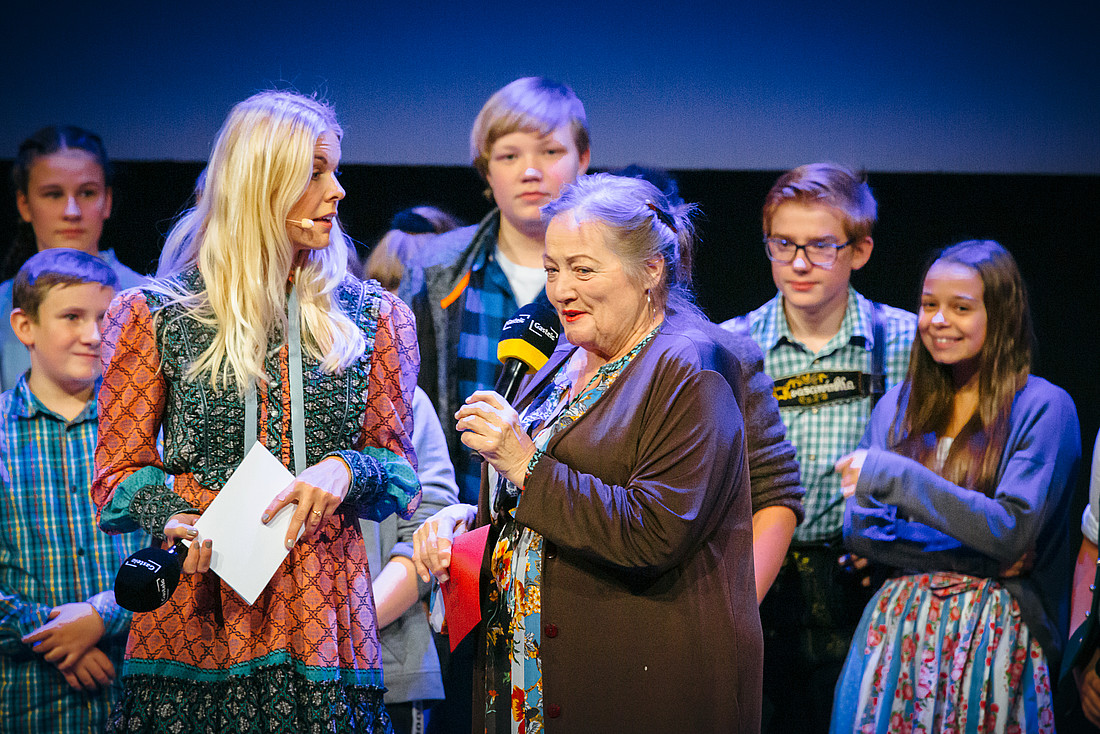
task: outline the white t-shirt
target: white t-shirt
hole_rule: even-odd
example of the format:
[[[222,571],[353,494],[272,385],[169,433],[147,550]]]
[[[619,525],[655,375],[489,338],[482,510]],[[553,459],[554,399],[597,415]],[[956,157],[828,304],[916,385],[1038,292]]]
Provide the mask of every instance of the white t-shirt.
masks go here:
[[[545,268],[539,267],[528,267],[513,262],[505,257],[498,246],[495,252],[496,258],[509,283],[518,307],[524,306],[532,302],[545,286],[546,280]]]

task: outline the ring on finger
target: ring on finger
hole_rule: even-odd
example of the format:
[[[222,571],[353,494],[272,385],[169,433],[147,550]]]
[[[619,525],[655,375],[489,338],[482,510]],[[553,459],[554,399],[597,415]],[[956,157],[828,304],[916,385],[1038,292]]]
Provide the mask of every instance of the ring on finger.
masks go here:
[[[311,512],[316,516],[321,516],[322,514],[321,510],[317,509],[315,509]]]

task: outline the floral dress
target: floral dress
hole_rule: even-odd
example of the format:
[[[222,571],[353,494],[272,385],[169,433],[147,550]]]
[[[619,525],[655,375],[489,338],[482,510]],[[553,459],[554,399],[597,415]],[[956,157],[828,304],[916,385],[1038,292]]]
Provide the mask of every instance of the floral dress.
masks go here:
[[[1045,734],[1054,732],[1050,678],[1044,653],[1024,622],[1017,602],[997,580],[950,572],[905,575],[887,581],[868,604],[855,635],[836,691],[830,732],[836,734],[863,732],[898,734],[942,732],[995,732],[1009,734]],[[951,442],[945,438],[937,446],[935,471],[941,469]]]
[[[522,489],[498,476],[490,467],[490,499],[494,523],[502,527],[493,549],[490,568],[493,581],[486,613],[486,734],[522,733],[533,734],[543,731],[542,675],[539,648],[541,637],[542,536],[514,521],[517,503],[522,501]],[[535,397],[520,417],[528,433],[533,435],[536,451],[527,471],[537,463],[550,439],[584,415],[602,396],[631,361],[659,333],[659,325],[626,355],[601,367],[575,399],[568,400],[570,389],[582,373],[586,353],[578,349],[542,393]]]

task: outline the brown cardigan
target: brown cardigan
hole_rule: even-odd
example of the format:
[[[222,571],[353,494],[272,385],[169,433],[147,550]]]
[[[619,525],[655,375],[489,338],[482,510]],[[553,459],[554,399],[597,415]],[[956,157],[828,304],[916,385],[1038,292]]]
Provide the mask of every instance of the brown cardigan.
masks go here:
[[[642,350],[601,399],[576,423],[557,434],[528,478],[515,519],[544,536],[541,649],[546,732],[758,732],[760,721],[762,639],[754,586],[750,502],[743,419],[726,376],[737,360],[702,328],[670,323]],[[545,385],[573,349],[559,349],[517,402],[520,408]],[[483,731],[484,634],[479,634],[475,684],[475,731]],[[479,525],[488,521],[486,482],[479,501]],[[492,582],[483,566],[482,589]]]

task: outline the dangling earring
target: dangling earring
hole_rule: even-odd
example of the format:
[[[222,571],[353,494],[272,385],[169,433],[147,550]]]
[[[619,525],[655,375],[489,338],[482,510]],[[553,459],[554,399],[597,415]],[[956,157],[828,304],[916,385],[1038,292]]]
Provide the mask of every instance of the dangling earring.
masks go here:
[[[649,309],[651,316],[651,323],[656,322],[656,309],[651,296],[651,289],[647,289],[646,292],[648,309]]]

